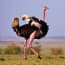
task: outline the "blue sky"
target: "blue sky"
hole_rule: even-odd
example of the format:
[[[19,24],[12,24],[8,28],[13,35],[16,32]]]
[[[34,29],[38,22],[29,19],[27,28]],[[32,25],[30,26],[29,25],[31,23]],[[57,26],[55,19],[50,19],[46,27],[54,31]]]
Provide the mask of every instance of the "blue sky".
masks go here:
[[[45,20],[49,26],[49,31],[47,35],[48,36],[65,36],[65,29],[64,31],[65,25],[65,0],[0,0],[0,37],[17,37],[14,31],[12,30],[11,25],[14,17],[19,17],[20,21],[20,25],[23,25],[27,22],[23,22],[21,19],[21,16],[25,14],[27,14],[31,16],[35,16],[39,18],[40,19],[42,19],[43,13],[42,15],[43,9],[43,7],[46,6],[49,8],[46,12],[46,19]]]

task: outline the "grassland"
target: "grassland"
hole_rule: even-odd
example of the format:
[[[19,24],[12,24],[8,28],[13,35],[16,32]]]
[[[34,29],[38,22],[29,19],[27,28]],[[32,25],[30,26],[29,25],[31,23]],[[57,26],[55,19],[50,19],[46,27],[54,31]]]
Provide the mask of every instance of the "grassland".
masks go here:
[[[36,46],[38,46],[40,44],[41,45],[41,48],[40,48],[41,50],[40,51],[42,55],[41,55],[42,59],[40,60],[40,59],[38,59],[35,55],[32,55],[31,54],[30,55],[28,54],[28,59],[27,60],[24,60],[24,58],[23,58],[24,56],[23,56],[23,51],[22,54],[18,54],[18,55],[5,55],[6,53],[4,55],[0,55],[0,65],[65,65],[65,40],[43,40],[43,41],[35,41],[35,42],[33,42],[34,43],[34,47],[36,43]],[[20,41],[0,41],[0,48],[4,48],[2,51],[5,51],[5,48],[10,44],[13,44],[15,42],[16,45],[21,46],[22,49],[22,46],[23,46],[23,42]],[[12,49],[9,49],[9,51],[12,51]],[[57,54],[57,55],[53,55],[53,54]],[[8,48],[11,48],[11,47],[8,47]],[[22,44],[21,43],[22,43]],[[36,47],[35,47],[36,48]],[[14,49],[14,48],[13,48]],[[15,50],[16,50],[16,49]],[[28,51],[28,50],[27,50]],[[3,52],[2,52],[3,53]],[[60,55],[59,55],[60,54]]]
[[[24,60],[23,55],[0,55],[0,65],[65,65],[65,56],[61,56],[47,55],[41,55],[42,59],[41,60],[39,59],[34,55],[28,55],[28,59],[26,60]]]

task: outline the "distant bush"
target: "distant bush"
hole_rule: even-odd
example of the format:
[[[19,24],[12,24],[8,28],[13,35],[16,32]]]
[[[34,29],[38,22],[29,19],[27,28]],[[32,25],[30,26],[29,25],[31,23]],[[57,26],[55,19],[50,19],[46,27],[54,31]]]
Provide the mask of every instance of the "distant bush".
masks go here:
[[[21,52],[21,47],[18,46],[14,44],[13,45],[9,45],[6,49],[5,47],[4,54],[20,54]]]
[[[59,55],[63,54],[63,49],[61,48],[51,48],[51,53],[57,55]]]
[[[63,56],[59,56],[60,59],[65,59],[65,57]]]
[[[0,58],[0,61],[5,61],[5,59],[4,58]]]

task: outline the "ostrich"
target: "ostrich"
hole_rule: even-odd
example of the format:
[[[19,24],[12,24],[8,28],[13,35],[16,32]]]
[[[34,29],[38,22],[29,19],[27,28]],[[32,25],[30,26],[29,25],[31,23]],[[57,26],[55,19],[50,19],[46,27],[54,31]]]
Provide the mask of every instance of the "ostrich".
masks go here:
[[[45,20],[45,12],[47,10],[47,7],[44,7],[44,9],[43,9],[43,20],[41,20],[40,21],[36,17],[30,17],[30,16],[25,15],[22,17],[22,20],[25,20],[29,22],[28,24],[24,24],[25,25],[19,26],[19,18],[16,17],[16,18],[15,17],[12,24],[12,27],[15,33],[16,32],[17,35],[21,37],[24,37],[25,38],[25,42],[24,42],[24,59],[27,59],[27,55],[26,54],[27,41],[29,39],[29,47],[31,50],[39,59],[41,59],[40,55],[38,53],[34,48],[32,48],[32,42],[34,39],[39,39],[45,36],[47,34],[48,31],[48,27],[47,24],[44,21]],[[33,21],[35,22],[33,23]],[[30,39],[29,38],[30,38]]]

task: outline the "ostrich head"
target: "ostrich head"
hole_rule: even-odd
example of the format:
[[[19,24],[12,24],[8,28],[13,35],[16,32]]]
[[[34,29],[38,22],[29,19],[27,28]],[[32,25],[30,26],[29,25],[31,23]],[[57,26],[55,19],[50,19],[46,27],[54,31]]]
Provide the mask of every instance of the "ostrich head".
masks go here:
[[[31,17],[28,15],[24,15],[23,17],[22,15],[22,20],[24,20],[28,22],[30,21]]]
[[[46,11],[48,8],[47,6],[46,6],[42,9]]]
[[[15,17],[17,18],[14,18],[12,25],[12,27],[15,27],[19,26],[19,18]]]

